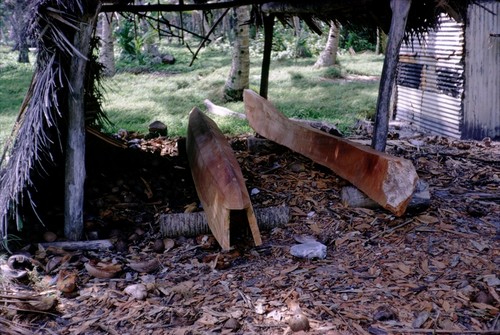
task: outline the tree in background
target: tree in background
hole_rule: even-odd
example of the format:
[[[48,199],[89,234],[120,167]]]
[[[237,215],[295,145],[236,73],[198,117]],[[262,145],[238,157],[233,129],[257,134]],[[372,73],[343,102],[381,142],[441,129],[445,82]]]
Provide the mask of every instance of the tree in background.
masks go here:
[[[113,13],[100,13],[98,24],[100,29],[101,47],[99,54],[99,61],[103,64],[104,68],[103,74],[107,76],[113,76],[115,73],[114,42],[113,35]]]
[[[380,54],[385,54],[385,50],[387,42],[387,36],[381,28],[377,28],[377,35],[375,52],[377,55]]]
[[[10,23],[11,27],[10,34],[11,32],[11,39],[13,39],[15,43],[13,49],[19,51],[18,60],[19,63],[29,63],[29,48],[27,35],[28,31],[28,15],[29,11],[28,8],[30,5],[31,1],[27,0],[5,0],[1,2],[3,15],[2,20],[6,19]]]
[[[248,5],[235,8],[236,19],[235,30],[235,39],[233,45],[232,63],[230,72],[224,88],[224,98],[228,101],[241,101],[243,97],[243,90],[249,87],[249,74],[250,64],[249,41],[249,27],[248,23],[250,19],[250,13]]]
[[[331,20],[330,25],[329,33],[326,45],[324,50],[322,51],[314,65],[315,68],[324,67],[329,67],[335,65],[336,61],[336,57],[338,49],[339,43],[339,24]]]
[[[6,34],[7,36],[7,25],[6,27],[7,13],[6,6],[4,2],[5,1],[0,0],[0,44],[2,44],[6,43],[7,39]]]

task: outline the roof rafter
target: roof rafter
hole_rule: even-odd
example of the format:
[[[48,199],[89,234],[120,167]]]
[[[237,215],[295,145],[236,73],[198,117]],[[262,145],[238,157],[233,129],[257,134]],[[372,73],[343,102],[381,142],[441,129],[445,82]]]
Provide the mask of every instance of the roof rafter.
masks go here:
[[[225,1],[213,3],[187,4],[162,4],[140,5],[136,5],[125,3],[104,4],[102,7],[101,12],[129,12],[133,13],[154,12],[174,12],[198,10],[208,10],[242,6],[263,4],[269,2],[269,0],[231,0],[229,1]]]

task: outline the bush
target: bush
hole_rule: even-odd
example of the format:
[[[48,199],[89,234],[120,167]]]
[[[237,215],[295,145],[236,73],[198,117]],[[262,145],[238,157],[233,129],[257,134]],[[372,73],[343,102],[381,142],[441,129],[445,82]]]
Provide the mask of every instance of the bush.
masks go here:
[[[376,41],[376,29],[367,27],[359,26],[349,26],[347,27],[342,27],[341,30],[339,44],[339,48],[347,50],[352,47],[354,51],[359,52],[368,50],[375,51]]]
[[[116,31],[116,36],[118,45],[121,49],[121,56],[124,58],[135,58],[136,54],[136,50],[134,42],[133,22],[129,20],[125,20],[119,27]]]

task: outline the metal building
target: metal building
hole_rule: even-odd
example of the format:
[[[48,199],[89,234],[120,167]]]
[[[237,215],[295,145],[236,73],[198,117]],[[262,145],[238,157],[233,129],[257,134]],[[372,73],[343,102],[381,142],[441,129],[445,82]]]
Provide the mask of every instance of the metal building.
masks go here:
[[[438,28],[420,37],[414,37],[411,43],[401,45],[398,72],[396,81],[397,89],[395,109],[397,119],[407,121],[421,128],[440,135],[464,139],[482,139],[486,137],[500,139],[500,34],[499,1],[480,1],[469,6],[466,22],[460,23],[445,15],[440,16],[440,24]]]

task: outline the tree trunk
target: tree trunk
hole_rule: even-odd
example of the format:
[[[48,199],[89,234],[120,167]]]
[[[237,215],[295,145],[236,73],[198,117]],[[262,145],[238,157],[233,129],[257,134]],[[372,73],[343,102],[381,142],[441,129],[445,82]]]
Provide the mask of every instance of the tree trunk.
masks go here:
[[[116,70],[115,67],[114,48],[114,44],[112,27],[112,23],[113,13],[104,13],[100,16],[101,30],[101,40],[100,61],[104,67],[104,75],[110,77],[114,75]]]
[[[22,27],[17,41],[19,54],[18,55],[18,62],[21,63],[29,63],[29,49],[26,36],[27,34],[27,27]]]
[[[376,43],[375,54],[378,55],[381,53],[380,51],[381,37],[380,39],[381,30],[378,26],[376,29]]]
[[[377,28],[377,37],[376,48],[375,52],[377,55],[380,54],[384,54],[385,52],[387,41],[387,36],[381,28]]]
[[[301,29],[300,18],[298,16],[294,16],[293,18],[294,36],[297,38],[299,38],[301,34]]]
[[[29,52],[27,40],[27,25],[28,19],[27,15],[28,11],[29,1],[22,0],[24,1],[17,1],[11,2],[6,4],[6,9],[10,10],[9,20],[11,25],[12,30],[11,32],[15,41],[14,51],[15,50],[19,51],[18,58],[18,63],[29,63]]]
[[[247,23],[250,19],[250,15],[248,6],[242,6],[235,9],[236,14],[235,39],[233,46],[232,64],[229,76],[224,87],[224,98],[228,101],[241,101],[243,98],[243,90],[249,87],[249,71],[250,67],[249,46],[249,28]]]
[[[83,232],[84,185],[85,177],[85,110],[84,87],[87,59],[75,54],[71,60],[69,80],[70,87],[68,99],[68,136],[66,146],[65,187],[64,232],[67,239],[73,241],[79,240]],[[80,55],[88,55],[90,51],[90,45],[92,34],[100,7],[98,4],[94,9],[94,13],[84,13],[78,25],[78,29],[75,33],[73,43],[76,50],[78,50]]]
[[[192,11],[192,27],[193,25],[192,31],[197,32],[200,36],[204,36],[206,32],[210,30],[210,27],[208,27],[208,23],[206,21],[203,11],[197,11]]]
[[[318,59],[314,65],[315,68],[334,66],[336,62],[336,57],[338,49],[339,39],[338,40],[339,32],[339,26],[333,21],[331,21],[331,25],[329,31],[328,39],[325,48],[321,53]]]
[[[231,28],[230,15],[226,15],[223,17],[222,24],[222,34],[223,36],[227,41],[231,41],[232,36],[231,35]]]

